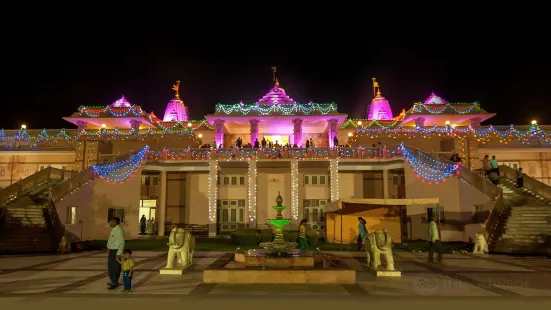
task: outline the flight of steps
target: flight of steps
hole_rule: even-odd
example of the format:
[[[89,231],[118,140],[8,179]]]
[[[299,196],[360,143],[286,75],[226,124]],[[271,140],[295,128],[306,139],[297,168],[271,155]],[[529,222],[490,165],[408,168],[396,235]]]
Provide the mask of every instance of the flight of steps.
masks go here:
[[[499,228],[493,236],[489,243],[491,252],[502,253],[535,254],[550,254],[551,218],[551,202],[533,194],[525,188],[517,189],[515,183],[502,177],[500,186],[503,190],[505,207],[499,219]]]
[[[55,242],[51,240],[51,236],[47,221],[49,221],[49,213],[47,207],[48,190],[62,181],[57,180],[42,183],[24,192],[24,194],[8,201],[0,207],[2,221],[0,228],[0,254],[18,253],[41,252],[51,251],[55,249]]]

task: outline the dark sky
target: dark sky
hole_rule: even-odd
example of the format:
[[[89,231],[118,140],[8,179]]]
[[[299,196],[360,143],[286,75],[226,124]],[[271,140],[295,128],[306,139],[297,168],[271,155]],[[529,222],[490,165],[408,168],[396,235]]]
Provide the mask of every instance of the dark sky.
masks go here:
[[[377,77],[383,93],[390,101],[395,114],[428,96],[432,90],[449,101],[479,101],[485,110],[499,114],[489,124],[528,124],[534,117],[541,123],[551,123],[551,114],[547,107],[551,102],[551,30],[543,8],[519,7],[522,3],[516,2],[510,7],[474,7],[457,4],[444,9],[394,6],[376,9],[350,7],[341,13],[325,6],[324,12],[279,16],[284,11],[293,11],[290,7],[264,10],[263,16],[244,11],[235,16],[221,9],[216,16],[205,11],[176,10],[169,6],[151,8],[117,7],[109,11],[47,6],[32,13],[15,10],[2,19],[2,81],[0,99],[4,112],[0,119],[0,128],[17,128],[24,122],[31,128],[74,128],[60,117],[71,115],[81,105],[108,105],[123,94],[133,103],[162,117],[166,104],[174,96],[171,87],[175,80],[181,80],[181,95],[193,119],[202,119],[204,114],[214,112],[215,103],[254,102],[272,87],[271,66],[277,66],[281,84],[290,96],[300,102],[337,102],[340,111],[355,117],[363,117],[372,95],[371,77]],[[175,13],[181,17],[171,19]]]

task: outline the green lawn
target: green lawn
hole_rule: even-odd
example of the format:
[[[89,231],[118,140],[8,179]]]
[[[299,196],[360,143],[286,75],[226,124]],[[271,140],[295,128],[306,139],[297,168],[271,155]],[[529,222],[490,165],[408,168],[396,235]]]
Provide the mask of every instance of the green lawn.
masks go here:
[[[233,251],[238,250],[260,249],[260,247],[252,245],[249,246],[245,245],[241,246],[234,244],[228,239],[197,238],[195,251]],[[135,251],[166,251],[168,248],[167,243],[169,238],[161,239],[138,239],[126,241],[126,247]],[[394,251],[408,252],[417,251],[428,252],[428,245],[427,241],[419,240],[411,240],[398,244],[394,244]],[[357,244],[331,244],[320,241],[319,245],[310,249],[314,251],[318,246],[321,251],[357,251]],[[444,253],[450,253],[457,251],[465,250],[470,248],[468,244],[461,242],[443,242]],[[105,248],[106,244],[105,240],[84,241],[84,246],[86,250],[100,250]]]

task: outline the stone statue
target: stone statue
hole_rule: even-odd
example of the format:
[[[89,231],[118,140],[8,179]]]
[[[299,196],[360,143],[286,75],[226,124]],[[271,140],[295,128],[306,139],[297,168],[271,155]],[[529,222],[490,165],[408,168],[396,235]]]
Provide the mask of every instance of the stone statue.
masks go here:
[[[475,245],[473,251],[474,254],[485,254],[489,252],[488,245],[483,234],[475,234]]]
[[[174,228],[171,232],[168,245],[169,249],[167,263],[166,268],[175,268],[174,259],[176,255],[177,259],[177,264],[180,265],[175,267],[186,267],[192,263],[192,259],[193,253],[195,246],[195,240],[191,233],[182,228]]]
[[[394,271],[394,263],[392,249],[392,242],[390,234],[384,229],[379,229],[374,232],[369,233],[366,239],[366,252],[367,264],[371,269],[377,270],[381,265],[381,255],[385,256],[386,265],[386,270],[390,271]]]
[[[59,252],[65,253],[66,252],[70,252],[71,250],[71,244],[69,240],[69,238],[66,238],[68,237],[64,235],[61,240],[59,246]]]

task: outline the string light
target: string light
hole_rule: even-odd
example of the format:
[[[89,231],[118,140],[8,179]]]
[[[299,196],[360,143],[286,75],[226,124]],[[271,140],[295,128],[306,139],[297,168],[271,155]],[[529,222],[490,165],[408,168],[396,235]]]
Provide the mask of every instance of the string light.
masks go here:
[[[339,194],[339,182],[338,163],[338,159],[331,159],[330,162],[330,181],[331,179],[330,189],[331,201],[335,201],[339,199],[340,195]]]
[[[210,162],[209,181],[208,179],[209,187],[208,185],[209,195],[209,219],[211,223],[216,223],[217,217],[217,194],[218,164],[218,160],[211,160]]]
[[[292,218],[293,220],[297,220],[299,216],[299,191],[298,186],[299,182],[298,177],[299,173],[298,168],[298,161],[296,160],[291,160],[291,212]]]
[[[413,171],[419,179],[430,184],[437,184],[444,181],[450,177],[459,174],[459,164],[451,163],[447,163],[437,159],[435,159],[419,151],[418,152],[411,150],[403,144],[401,144],[402,152]]]
[[[256,187],[257,175],[256,160],[252,159],[249,159],[248,180],[249,178],[248,191],[248,206],[249,221],[252,225],[256,220]]]
[[[149,150],[149,146],[145,146],[145,147],[131,155],[129,159],[117,162],[112,164],[98,165],[93,166],[93,170],[96,175],[101,178],[109,182],[114,183],[122,183],[133,177],[135,173],[144,161]]]
[[[246,115],[250,114],[257,115],[270,115],[274,114],[289,115],[294,115],[298,113],[305,115],[310,115],[318,113],[324,115],[326,115],[337,111],[337,105],[334,103],[323,104],[313,103],[306,105],[297,103],[295,104],[275,104],[271,105],[259,104],[235,104],[231,105],[225,104],[216,104],[216,113],[219,113],[227,115],[236,114]]]

